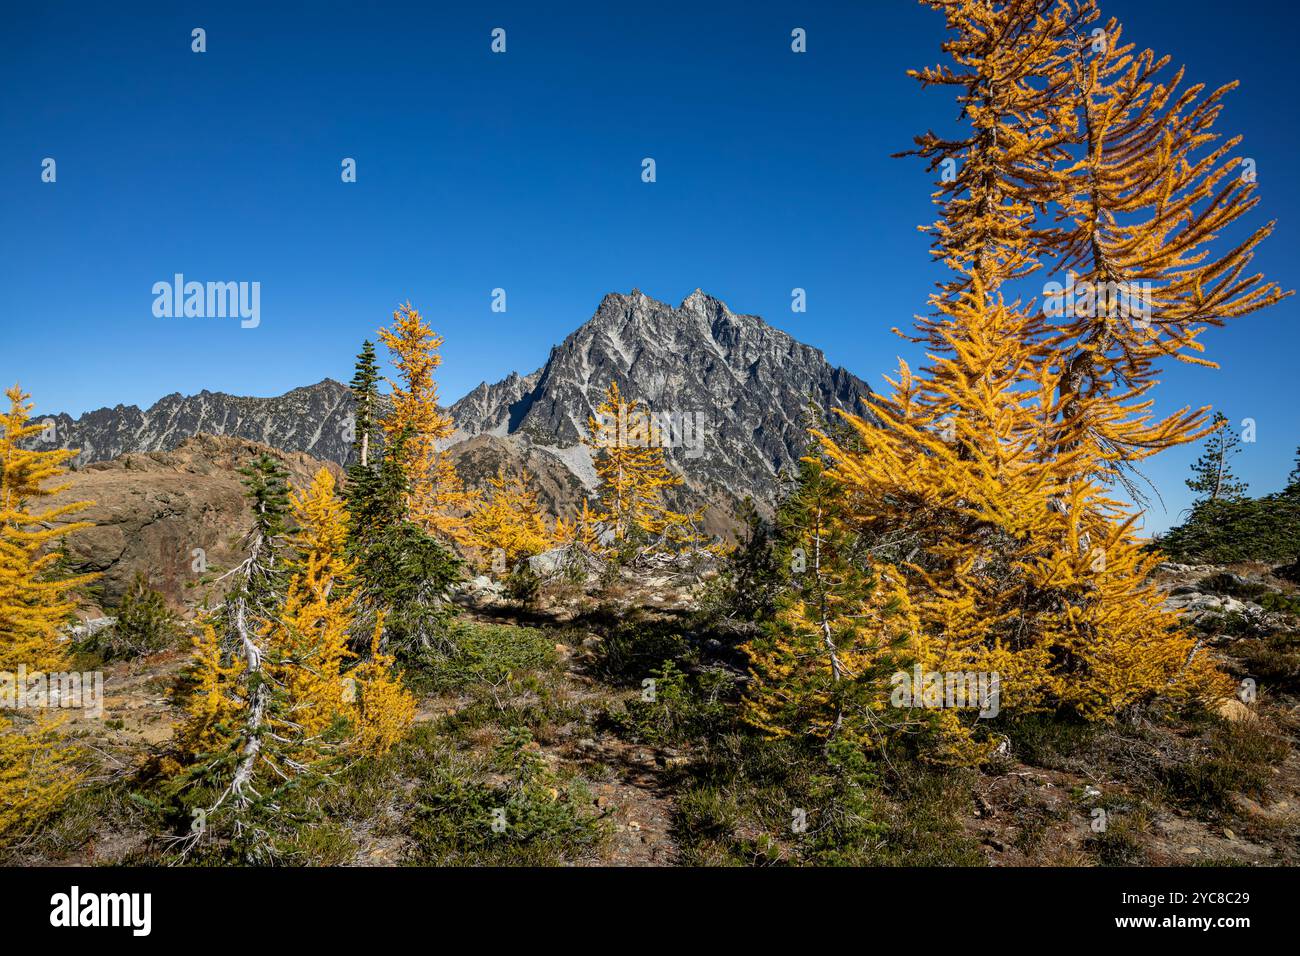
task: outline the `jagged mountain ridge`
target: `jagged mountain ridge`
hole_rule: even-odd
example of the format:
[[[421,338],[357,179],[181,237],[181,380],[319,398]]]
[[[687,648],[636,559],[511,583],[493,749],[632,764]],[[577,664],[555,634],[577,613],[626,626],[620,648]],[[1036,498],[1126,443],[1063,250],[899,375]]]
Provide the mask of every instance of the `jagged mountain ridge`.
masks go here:
[[[857,409],[870,387],[843,368],[831,367],[822,352],[765,323],[757,316],[733,313],[721,301],[697,289],[676,308],[637,291],[606,295],[591,319],[554,347],[543,367],[525,377],[515,373],[494,384],[482,383],[449,408],[457,426],[456,443],[478,436],[496,437],[495,452],[535,462],[539,453],[553,457],[589,489],[595,475],[580,436],[609,382],[615,380],[626,395],[644,400],[654,412],[682,416],[703,429],[698,448],[671,447],[666,454],[698,497],[738,499],[748,494],[767,504],[775,498],[777,471],[794,465],[806,445],[804,412],[810,399],[823,408]],[[206,390],[194,396],[168,395],[145,411],[133,406],[98,409],[75,419],[63,413],[54,417],[58,445],[79,448],[78,466],[132,452],[170,451],[191,435],[207,433],[237,437],[345,464],[350,456],[351,396],[344,384],[327,379],[273,398],[240,397]]]
[[[258,442],[286,451],[304,452],[320,459],[346,464],[351,449],[347,428],[352,408],[351,392],[345,385],[328,378],[314,385],[297,388],[279,396],[267,398],[238,396],[205,390],[189,397],[173,392],[143,411],[135,405],[96,409],[75,419],[63,412],[51,417],[59,447],[80,449],[73,464],[79,468],[90,463],[110,460],[128,453],[173,451],[186,439],[198,434],[224,435]],[[36,421],[47,420],[38,413]]]

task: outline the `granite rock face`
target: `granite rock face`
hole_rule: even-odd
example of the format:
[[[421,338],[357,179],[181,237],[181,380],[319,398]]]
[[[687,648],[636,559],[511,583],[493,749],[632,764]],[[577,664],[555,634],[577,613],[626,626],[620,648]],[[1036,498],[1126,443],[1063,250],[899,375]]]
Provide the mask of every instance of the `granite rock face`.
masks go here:
[[[607,294],[592,318],[554,348],[543,368],[524,378],[514,374],[495,385],[482,384],[450,409],[464,434],[488,433],[522,441],[561,457],[577,475],[591,479],[590,460],[579,440],[607,385],[615,380],[626,397],[640,399],[680,430],[680,442],[666,453],[691,489],[704,497],[719,492],[735,500],[748,495],[768,504],[774,499],[777,472],[795,465],[806,446],[806,410],[810,400],[824,409],[858,410],[870,387],[843,368],[831,367],[820,350],[803,344],[755,316],[732,313],[723,302],[697,289],[676,308],[634,290],[630,295]]]
[[[103,608],[115,607],[138,572],[175,606],[198,603],[220,571],[232,567],[245,557],[243,540],[254,520],[237,470],[264,450],[284,464],[294,487],[305,487],[322,466],[339,476],[339,466],[301,453],[280,451],[261,444],[228,436],[202,435],[183,440],[175,450],[125,454],[111,461],[93,463],[65,477],[69,487],[48,501],[51,506],[80,500],[92,502],[87,508],[60,518],[59,523],[87,521],[93,525],[66,538],[71,569],[100,575],[95,584],[97,603]]]

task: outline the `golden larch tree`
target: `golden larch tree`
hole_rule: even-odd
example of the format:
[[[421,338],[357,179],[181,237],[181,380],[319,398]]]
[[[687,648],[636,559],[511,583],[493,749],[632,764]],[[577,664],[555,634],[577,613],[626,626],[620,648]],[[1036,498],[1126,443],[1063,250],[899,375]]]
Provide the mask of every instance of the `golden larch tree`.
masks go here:
[[[649,537],[652,543],[669,542],[687,543],[698,539],[693,526],[703,512],[688,515],[673,511],[663,500],[666,492],[681,485],[683,480],[669,468],[665,461],[661,431],[649,409],[640,400],[630,401],[624,398],[616,382],[611,381],[594,415],[589,417],[587,433],[581,440],[591,451],[598,480],[601,505],[612,532],[614,545],[622,544],[639,533]]]
[[[365,755],[380,756],[388,752],[409,730],[414,720],[417,704],[415,696],[405,689],[396,675],[394,657],[381,649],[383,616],[380,612],[372,637],[369,657],[353,669],[348,676],[354,686],[355,726],[354,748]]]
[[[553,537],[557,546],[567,546],[576,547],[592,555],[600,555],[605,549],[601,539],[607,516],[597,510],[592,509],[588,500],[584,499],[580,509],[571,520],[556,516]]]
[[[193,653],[188,675],[193,685],[187,689],[183,706],[186,716],[175,738],[181,760],[165,759],[163,764],[164,773],[175,773],[182,765],[207,754],[226,750],[239,738],[247,703],[241,695],[246,666],[242,657],[225,653],[215,626],[210,622],[204,622],[192,637]]]
[[[438,405],[438,387],[433,375],[442,362],[439,351],[444,339],[432,331],[408,301],[393,313],[393,327],[379,330],[379,338],[390,351],[392,363],[399,373],[400,382],[388,381],[392,388],[391,411],[379,422],[388,440],[405,436],[404,454],[408,481],[408,507],[410,520],[430,533],[462,545],[470,542],[467,514],[479,498],[476,490],[466,489],[442,444],[454,431],[452,419]]]
[[[70,502],[60,506],[40,508],[42,502],[67,489],[68,484],[49,484],[66,473],[65,463],[77,455],[76,449],[32,450],[25,447],[44,431],[43,424],[30,422],[31,398],[16,385],[6,392],[10,408],[0,419],[0,670],[14,671],[20,663],[35,672],[59,669],[67,663],[68,644],[59,631],[73,615],[75,590],[94,579],[94,575],[63,577],[52,574],[60,555],[54,545],[70,534],[91,526],[88,522],[64,522],[60,520],[89,506],[90,502]]]
[[[44,432],[44,424],[30,422],[31,398],[16,385],[6,391],[9,407],[0,419],[0,671],[9,672],[13,681],[21,667],[31,674],[63,670],[69,662],[69,643],[60,633],[73,616],[75,589],[93,579],[94,575],[60,576],[57,572],[58,553],[55,545],[90,523],[60,521],[91,504],[84,501],[41,507],[46,500],[69,487],[65,484],[50,484],[66,474],[65,463],[78,452],[64,449],[40,451],[24,448]],[[67,746],[58,733],[59,719],[23,710],[10,717],[0,715],[0,841],[34,824],[58,807],[78,782],[75,750]]]
[[[890,542],[920,624],[915,649],[927,669],[999,672],[1004,708],[1068,707],[1093,720],[1157,696],[1213,701],[1232,688],[1149,582],[1156,557],[1144,554],[1133,531],[1139,515],[1110,492],[1140,458],[1204,434],[1204,410],[1181,409],[1157,421],[1150,413],[1158,361],[1167,356],[1200,362],[1197,324],[1215,324],[1275,302],[1283,293],[1245,269],[1268,224],[1217,256],[1209,246],[1219,231],[1255,206],[1253,181],[1224,179],[1238,162],[1212,131],[1223,89],[1200,101],[1200,86],[1176,93],[1181,73],[1165,86],[1152,78],[1165,61],[1119,46],[1117,23],[1092,33],[1081,28],[1098,17],[1091,0],[1027,2],[925,1],[944,11],[954,35],[944,46],[956,65],[917,72],[919,80],[957,86],[972,135],[955,141],[928,134],[917,142],[935,169],[951,159],[962,171],[940,188],[934,250],[956,273],[931,299],[934,314],[918,319],[918,340],[927,347],[929,363],[914,375],[904,362],[890,394],[869,399],[869,416],[846,415],[852,441],[818,435],[829,473],[850,495],[853,525]],[[1047,263],[1089,283],[1083,309],[1060,285],[1044,285],[1044,303],[1006,300],[1003,290]],[[953,747],[956,758],[978,755],[978,747]]]
[[[499,553],[508,565],[518,560],[544,551],[554,543],[538,501],[529,472],[525,469],[510,475],[502,464],[494,476],[488,478],[486,495],[470,517],[469,528],[473,543],[485,561],[491,562]]]
[[[291,512],[297,528],[289,542],[294,554],[291,577],[283,606],[276,619],[267,623],[263,634],[267,675],[283,695],[284,703],[271,723],[279,737],[309,739],[319,735],[347,710],[341,673],[345,659],[353,656],[346,646],[353,621],[352,564],[343,556],[347,538],[346,507],[336,492],[335,478],[327,468],[321,468],[306,491],[290,493]]]
[[[871,416],[845,416],[854,433],[851,443],[819,435],[831,477],[841,483],[850,497],[855,525],[878,541],[888,536],[905,543],[910,555],[899,560],[920,625],[914,650],[925,671],[998,673],[1002,707],[1025,710],[1068,704],[1088,718],[1102,717],[1157,694],[1211,700],[1229,690],[1193,637],[1178,629],[1176,613],[1163,609],[1148,577],[1157,558],[1142,555],[1132,531],[1134,519],[1095,482],[1074,482],[1074,460],[1048,454],[1060,405],[1059,364],[1037,362],[1032,332],[1041,322],[1039,315],[988,298],[977,279],[958,303],[943,303],[953,322],[950,351],[914,377],[904,364],[891,393],[870,399]],[[953,758],[979,757],[979,746],[961,747],[961,728],[953,724],[947,744]]]

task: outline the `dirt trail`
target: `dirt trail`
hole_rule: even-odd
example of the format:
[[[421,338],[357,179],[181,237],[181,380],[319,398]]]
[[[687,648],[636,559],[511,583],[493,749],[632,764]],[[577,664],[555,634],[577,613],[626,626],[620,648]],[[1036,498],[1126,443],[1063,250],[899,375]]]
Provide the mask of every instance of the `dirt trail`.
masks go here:
[[[602,735],[590,747],[584,748],[584,756],[614,769],[615,779],[591,784],[591,789],[596,805],[613,825],[613,835],[599,858],[589,861],[590,865],[621,866],[672,866],[678,859],[678,849],[672,835],[673,800],[660,778],[659,761],[663,759],[655,750]]]

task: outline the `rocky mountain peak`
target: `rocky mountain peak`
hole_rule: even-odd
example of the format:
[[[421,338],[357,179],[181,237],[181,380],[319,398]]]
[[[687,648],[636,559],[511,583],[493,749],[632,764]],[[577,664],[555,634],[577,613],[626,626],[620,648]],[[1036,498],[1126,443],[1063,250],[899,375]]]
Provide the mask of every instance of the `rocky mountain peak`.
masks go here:
[[[831,368],[821,353],[753,315],[732,312],[724,302],[697,288],[676,307],[634,289],[630,294],[607,293],[591,318],[553,349],[545,366],[526,378],[512,376],[493,386],[483,386],[451,408],[460,430],[467,435],[485,433],[511,437],[548,450],[567,461],[576,473],[590,474],[590,460],[579,439],[610,381],[617,381],[623,393],[646,403],[653,412],[698,426],[699,447],[668,447],[667,454],[695,491],[704,494],[723,491],[734,497],[749,495],[770,503],[775,492],[775,472],[793,466],[805,448],[804,410],[810,398],[825,408],[857,409],[870,388],[842,368]]]
[[[503,441],[487,445],[499,456],[517,448],[519,461],[537,462],[537,454],[549,456],[589,489],[595,474],[581,435],[610,382],[674,424],[679,440],[666,449],[666,455],[698,498],[726,503],[747,495],[769,504],[775,497],[777,471],[793,467],[806,448],[805,410],[810,399],[823,408],[858,409],[869,387],[846,370],[830,366],[822,353],[753,315],[733,312],[723,301],[697,288],[675,306],[636,290],[605,295],[592,316],[554,348],[543,366],[527,376],[514,372],[495,383],[482,382],[450,407],[460,442],[483,434]],[[79,449],[78,467],[133,452],[174,450],[185,438],[201,433],[233,436],[343,464],[350,458],[351,393],[344,384],[328,378],[273,398],[243,397],[205,390],[193,395],[170,394],[143,411],[134,405],[99,409],[76,418],[54,415],[58,444]]]

